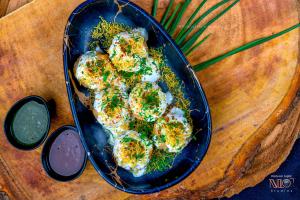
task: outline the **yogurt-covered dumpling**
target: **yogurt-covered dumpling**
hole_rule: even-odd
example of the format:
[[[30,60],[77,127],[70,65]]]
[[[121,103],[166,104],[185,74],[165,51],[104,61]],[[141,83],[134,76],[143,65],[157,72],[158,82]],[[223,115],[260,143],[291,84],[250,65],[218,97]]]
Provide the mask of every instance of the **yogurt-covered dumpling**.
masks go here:
[[[126,133],[121,136],[117,138],[116,139],[114,145],[113,152],[114,156],[116,159],[118,166],[122,167],[127,170],[131,171],[134,176],[137,177],[144,175],[146,171],[147,165],[149,162],[151,157],[152,151],[152,145],[150,141],[146,138],[142,138],[139,133],[138,133],[134,131],[127,131]]]
[[[166,110],[167,106],[167,100],[166,95],[156,83],[146,82],[142,83],[140,83],[135,86],[131,92],[129,96],[129,102],[131,110],[133,114],[137,119],[142,120],[149,122],[153,122],[161,116],[163,115]]]
[[[144,82],[157,82],[160,78],[161,77],[159,68],[159,64],[153,58],[149,57],[148,57],[146,61],[146,65],[141,69],[141,76],[142,74],[141,81]]]
[[[99,91],[111,85],[117,86],[125,89],[125,84],[123,79],[119,76],[118,76],[117,72],[111,63],[109,59],[108,55],[104,54],[94,51],[89,51],[79,57],[79,58],[75,64],[74,69],[74,73],[76,78],[81,85],[89,89],[93,90],[97,90]]]
[[[145,32],[141,29],[134,29],[130,32],[121,32],[115,36],[109,49],[108,48],[109,57],[114,65],[118,71],[132,72],[136,72],[141,69],[142,65],[145,65],[147,56],[148,56],[146,41],[145,36],[141,35]]]
[[[172,108],[170,112],[164,117],[159,118],[156,122],[154,126],[153,135],[153,139],[155,146],[159,149],[165,150],[169,152],[174,152],[176,153],[181,151],[189,142],[191,138],[192,132],[192,128],[190,124],[188,122],[184,115],[184,112],[179,108],[174,107],[176,108]]]
[[[113,138],[119,136],[124,131],[129,130],[129,123],[131,119],[128,102],[128,95],[124,92],[118,88],[108,88],[104,90],[95,93],[95,99],[93,105],[93,111],[95,116],[99,122],[101,124],[112,133]]]

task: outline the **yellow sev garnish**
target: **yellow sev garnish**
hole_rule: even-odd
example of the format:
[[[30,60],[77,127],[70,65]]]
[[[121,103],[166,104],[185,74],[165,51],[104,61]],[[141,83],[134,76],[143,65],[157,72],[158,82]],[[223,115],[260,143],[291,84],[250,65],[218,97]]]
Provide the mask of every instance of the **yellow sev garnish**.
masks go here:
[[[121,33],[115,36],[112,42],[112,44],[108,51],[111,60],[114,65],[118,70],[118,71],[135,72],[139,71],[142,67],[144,67],[143,63],[145,64],[146,58],[148,54],[147,52],[147,48],[145,44],[145,39],[140,34],[135,32],[130,32],[132,33],[124,32],[126,33]],[[145,61],[143,62],[142,63],[142,59]]]
[[[102,17],[100,17],[100,21],[96,27],[94,29],[92,33],[92,38],[95,40],[99,40],[103,46],[105,48],[109,48],[115,35],[116,35],[121,32],[128,31],[132,30],[131,29],[130,27],[123,24],[115,23],[111,23],[107,21]],[[92,44],[93,46],[93,43]]]
[[[164,129],[166,136],[166,141],[173,147],[177,146],[181,146],[181,144],[185,142],[185,138],[183,133],[182,133],[184,129],[183,124],[179,123],[170,122],[172,123],[165,125]]]
[[[107,93],[108,95],[106,97],[106,102],[103,103],[107,106],[105,106],[104,110],[107,115],[112,117],[113,118],[119,116],[122,111],[122,107],[124,106],[124,102],[121,95],[116,92],[114,93]]]
[[[122,158],[123,162],[133,164],[131,165],[135,165],[137,161],[143,158],[144,158],[144,154],[145,150],[144,146],[138,141],[129,137],[124,137],[122,141],[122,143],[124,143],[127,145],[122,145],[120,149],[120,158]]]

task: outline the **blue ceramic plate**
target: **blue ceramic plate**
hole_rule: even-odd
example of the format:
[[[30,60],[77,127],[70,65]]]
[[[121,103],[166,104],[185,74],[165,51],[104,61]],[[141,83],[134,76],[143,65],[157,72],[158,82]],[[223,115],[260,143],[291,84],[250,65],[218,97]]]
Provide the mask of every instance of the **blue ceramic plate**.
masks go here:
[[[138,6],[125,0],[119,0],[118,4],[122,5],[122,12],[114,19],[118,22],[135,27],[141,27],[146,28],[149,33],[148,47],[164,47],[164,53],[168,61],[168,65],[185,84],[185,95],[191,102],[191,115],[193,122],[195,137],[183,151],[176,157],[173,167],[167,171],[151,173],[138,178],[133,177],[131,173],[119,167],[117,171],[118,178],[111,171],[116,167],[111,152],[107,150],[108,143],[108,139],[102,127],[96,120],[90,110],[80,102],[74,89],[75,87],[82,92],[86,93],[87,91],[76,83],[73,85],[71,79],[75,80],[73,73],[73,67],[75,62],[79,56],[89,50],[89,42],[92,40],[90,36],[93,29],[99,22],[99,15],[108,21],[113,21],[118,10],[117,1],[103,0],[88,0],[76,8],[72,13],[67,24],[65,32],[64,51],[64,70],[68,94],[73,116],[83,144],[87,152],[90,161],[100,175],[109,183],[113,186],[123,191],[131,193],[140,194],[159,192],[180,182],[195,170],[200,163],[207,151],[210,142],[211,134],[211,119],[208,104],[204,93],[189,63],[179,48],[161,26],[159,23]]]

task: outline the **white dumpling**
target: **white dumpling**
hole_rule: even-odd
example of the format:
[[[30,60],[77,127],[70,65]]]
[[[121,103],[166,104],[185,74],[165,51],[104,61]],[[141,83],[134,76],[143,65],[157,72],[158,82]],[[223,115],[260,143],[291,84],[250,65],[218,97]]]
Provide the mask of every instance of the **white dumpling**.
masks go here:
[[[139,177],[145,174],[146,172],[147,166],[150,161],[152,152],[152,146],[151,142],[147,139],[145,138],[141,138],[140,134],[134,131],[127,131],[121,136],[117,138],[116,139],[114,144],[113,153],[116,159],[118,166],[130,171],[135,177]]]
[[[129,100],[130,108],[133,114],[137,119],[142,120],[149,122],[153,122],[161,116],[163,115],[166,110],[167,106],[167,102],[166,95],[156,83],[146,82],[142,83],[140,83],[135,86],[132,90],[129,96]]]
[[[89,89],[99,91],[107,87],[113,86],[117,86],[125,90],[126,88],[124,81],[117,73],[116,69],[113,66],[109,59],[108,55],[104,54],[94,51],[89,51],[79,57],[79,58],[75,64],[74,69],[74,73],[76,78],[81,85]]]
[[[117,137],[122,134],[123,131],[129,130],[129,124],[131,120],[131,116],[129,111],[128,96],[126,93],[118,88],[108,88],[106,89],[95,93],[95,97],[93,105],[93,111],[95,116],[100,124],[101,124],[112,133],[113,138]]]
[[[157,82],[160,78],[161,76],[158,64],[153,58],[149,57],[148,57],[146,61],[146,64],[144,68],[141,73],[142,75],[142,82]]]
[[[114,37],[111,45],[109,49],[108,50],[109,56],[111,61],[118,71],[132,72],[136,72],[140,70],[145,62],[148,55],[148,49],[147,47],[145,38],[142,36],[140,32],[136,32],[132,31],[133,32],[122,32],[118,34]]]
[[[165,150],[169,152],[173,152],[176,153],[181,151],[189,142],[191,138],[192,132],[192,128],[185,116],[184,111],[179,108],[175,108],[177,107],[171,109],[171,110],[166,116],[159,118],[156,122],[154,126],[153,135],[153,139],[155,146],[159,149]]]

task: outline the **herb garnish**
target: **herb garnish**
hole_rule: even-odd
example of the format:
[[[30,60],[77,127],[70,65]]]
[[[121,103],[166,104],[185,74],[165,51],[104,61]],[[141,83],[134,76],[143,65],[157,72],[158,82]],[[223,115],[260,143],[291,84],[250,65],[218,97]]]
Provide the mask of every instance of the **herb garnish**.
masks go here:
[[[152,91],[150,92],[145,94],[144,99],[143,97],[142,105],[144,110],[155,108],[159,106],[160,102],[158,95],[158,91]]]
[[[122,101],[118,95],[114,95],[111,100],[110,106],[111,110],[114,110],[115,108],[123,106],[124,102]]]
[[[132,138],[128,137],[124,137],[122,140],[123,141],[121,142],[128,143],[136,141]]]
[[[106,82],[109,75],[110,75],[110,71],[105,71],[103,74],[103,81]]]
[[[172,167],[173,161],[176,155],[175,153],[169,153],[162,150],[159,150],[157,149],[153,151],[151,160],[150,161],[147,167],[147,172],[149,173],[155,171],[163,171],[168,169]]]

